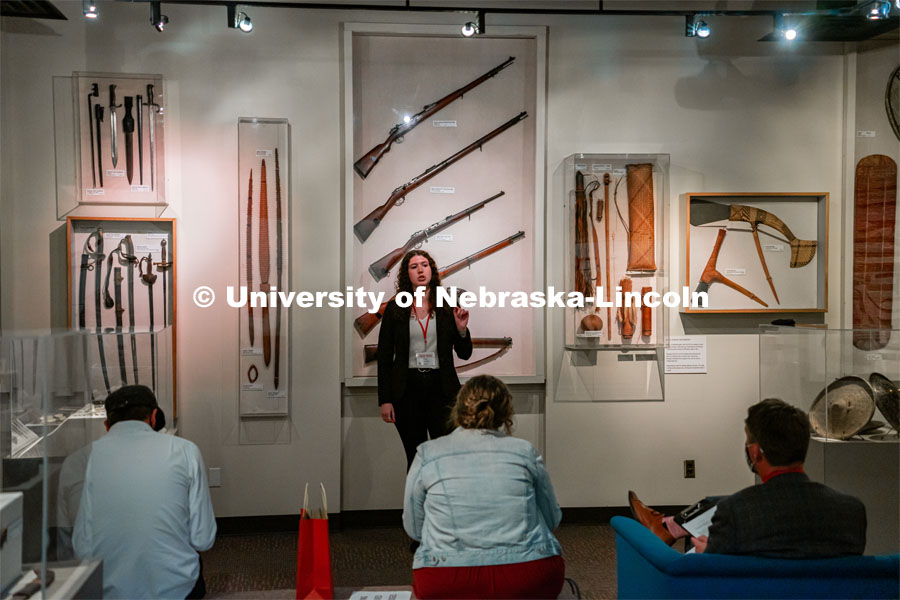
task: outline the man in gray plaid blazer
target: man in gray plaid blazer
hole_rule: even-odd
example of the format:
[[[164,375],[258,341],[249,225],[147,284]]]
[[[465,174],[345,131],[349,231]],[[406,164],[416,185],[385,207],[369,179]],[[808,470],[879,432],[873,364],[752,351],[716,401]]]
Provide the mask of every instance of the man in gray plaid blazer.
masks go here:
[[[809,420],[804,412],[777,399],[766,399],[750,407],[745,422],[745,453],[749,468],[762,478],[763,483],[746,488],[718,502],[708,535],[692,539],[698,552],[750,555],[786,558],[807,558],[862,554],[865,548],[866,520],[865,507],[860,500],[810,480],[802,470],[809,443]],[[648,508],[630,491],[629,500],[636,518],[671,545],[676,538],[690,535],[670,517]]]

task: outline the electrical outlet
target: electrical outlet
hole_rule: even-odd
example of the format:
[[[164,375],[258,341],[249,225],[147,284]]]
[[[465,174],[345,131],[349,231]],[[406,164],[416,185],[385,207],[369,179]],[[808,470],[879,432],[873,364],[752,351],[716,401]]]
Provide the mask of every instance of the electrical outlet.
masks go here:
[[[209,474],[208,481],[209,487],[221,487],[221,468],[209,468]]]
[[[684,478],[695,478],[696,474],[695,465],[695,460],[691,459],[685,459],[684,462]]]

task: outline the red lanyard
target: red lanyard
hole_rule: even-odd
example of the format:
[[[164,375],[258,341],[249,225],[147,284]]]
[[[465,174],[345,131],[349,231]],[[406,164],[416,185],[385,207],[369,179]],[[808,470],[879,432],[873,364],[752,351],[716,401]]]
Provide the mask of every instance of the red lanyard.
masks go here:
[[[416,319],[422,331],[425,344],[427,345],[427,333],[430,322],[430,317],[431,315],[429,311],[428,317],[426,321],[426,325],[423,327],[419,318],[417,314],[415,314]]]

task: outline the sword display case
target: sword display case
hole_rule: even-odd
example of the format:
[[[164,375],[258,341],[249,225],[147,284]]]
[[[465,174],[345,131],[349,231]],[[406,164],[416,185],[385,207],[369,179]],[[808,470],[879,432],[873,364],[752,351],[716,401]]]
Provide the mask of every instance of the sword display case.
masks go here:
[[[54,107],[57,132],[57,159],[58,217],[79,213],[78,208],[96,206],[153,206],[157,217],[167,205],[165,190],[165,94],[163,77],[159,75],[74,72],[71,78],[54,78]],[[63,141],[71,134],[74,138],[74,146]]]
[[[249,302],[239,310],[240,344],[238,360],[239,390],[239,417],[244,418],[286,417],[290,412],[290,306],[270,305],[270,292],[290,293],[290,168],[290,125],[286,119],[241,118],[238,123],[239,189],[238,209],[240,286],[245,290]]]
[[[67,222],[68,325],[72,329],[89,331],[101,336],[104,343],[95,345],[101,378],[91,379],[94,396],[101,399],[111,390],[124,384],[142,383],[156,390],[166,375],[174,378],[173,352],[159,347],[165,337],[174,339],[176,316],[175,308],[177,251],[174,219],[123,219],[68,217]],[[173,407],[172,417],[177,416]]]
[[[103,381],[103,367],[98,355],[100,344],[104,345],[110,358],[110,382],[113,390],[121,385],[115,361],[118,332],[89,330],[45,330],[41,331],[6,331],[0,338],[0,470],[3,492],[21,492],[24,497],[21,534],[23,563],[38,563],[73,559],[71,536],[80,501],[84,469],[88,461],[91,443],[106,433],[103,403],[107,393]],[[173,431],[174,412],[171,370],[172,342],[170,327],[156,332],[140,331],[123,335],[123,347],[129,348],[129,338],[135,338],[140,351],[138,368],[149,380],[151,371],[150,336],[155,338],[158,383],[156,387],[157,400],[168,421],[168,433]],[[130,359],[127,363],[129,383],[133,383]]]
[[[588,154],[580,153],[568,156],[563,163],[563,203],[567,217],[565,241],[565,293],[581,293],[585,307],[566,306],[563,319],[565,352],[556,397],[560,401],[659,400],[664,396],[663,361],[668,312],[660,300],[668,291],[668,246],[665,242],[668,228],[668,204],[669,154]],[[648,298],[653,305],[617,308],[617,293],[624,299],[627,291]]]
[[[779,327],[767,325],[759,329],[759,399],[775,396],[809,413],[812,435],[804,470],[811,478],[858,497],[866,504],[868,523],[866,554],[900,552],[900,435],[900,330],[849,330],[812,327]],[[888,339],[886,346],[874,350],[863,350],[854,345],[859,338]]]
[[[435,260],[443,285],[477,293],[484,287],[485,304],[469,307],[469,327],[475,347],[470,361],[455,360],[462,377],[491,372],[510,383],[538,383],[544,380],[543,337],[544,310],[512,304],[508,295],[503,306],[489,306],[489,294],[543,290],[543,221],[546,30],[527,27],[492,27],[489,36],[461,39],[458,27],[351,23],[344,26],[345,200],[344,245],[346,286],[389,299],[394,295],[400,261],[407,251],[417,248],[427,251]],[[377,372],[375,358],[380,318],[355,301],[344,308],[344,383],[351,386],[374,386]]]
[[[760,313],[789,312],[822,313],[827,311],[828,265],[828,193],[691,193],[686,195],[684,282],[691,292],[707,291],[709,306],[689,306],[681,310],[691,313]]]

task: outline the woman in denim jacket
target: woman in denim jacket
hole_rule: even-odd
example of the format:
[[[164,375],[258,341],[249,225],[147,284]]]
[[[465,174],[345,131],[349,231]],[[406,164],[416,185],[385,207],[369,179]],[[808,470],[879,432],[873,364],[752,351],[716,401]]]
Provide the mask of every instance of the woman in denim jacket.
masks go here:
[[[484,375],[472,378],[459,390],[451,418],[456,428],[451,434],[420,445],[407,477],[404,502],[403,521],[407,533],[421,544],[415,554],[413,566],[415,596],[421,598],[557,598],[563,585],[565,568],[560,545],[552,533],[561,520],[561,512],[541,457],[528,441],[509,436],[513,413],[511,393],[499,379]]]

